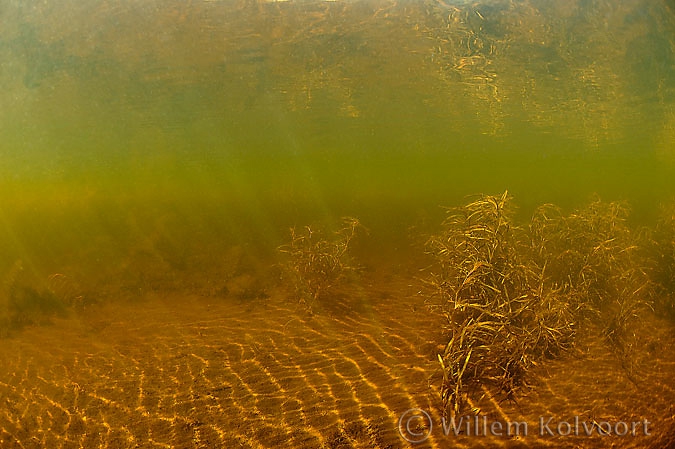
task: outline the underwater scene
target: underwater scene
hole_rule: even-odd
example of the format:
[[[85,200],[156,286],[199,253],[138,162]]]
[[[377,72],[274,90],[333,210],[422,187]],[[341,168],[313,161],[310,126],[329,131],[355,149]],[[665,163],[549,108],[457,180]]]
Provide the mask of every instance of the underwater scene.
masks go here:
[[[2,0],[0,12],[0,449],[64,448],[675,448],[675,1],[666,0]]]

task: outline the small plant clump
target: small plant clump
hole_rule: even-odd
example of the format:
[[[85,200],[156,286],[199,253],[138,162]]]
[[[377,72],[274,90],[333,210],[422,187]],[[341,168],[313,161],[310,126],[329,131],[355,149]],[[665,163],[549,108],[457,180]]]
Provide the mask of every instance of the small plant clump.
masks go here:
[[[660,314],[675,320],[675,200],[669,204],[663,207],[657,224],[655,232],[651,240],[651,254],[655,261],[653,275],[657,288],[659,300],[656,305]]]
[[[51,316],[64,314],[66,310],[66,303],[49,289],[38,289],[29,285],[27,280],[23,279],[24,269],[21,260],[17,260],[3,278],[0,287],[0,337],[6,337],[26,326],[48,322]]]
[[[353,262],[349,253],[351,243],[359,231],[364,229],[357,218],[345,217],[342,221],[342,227],[331,236],[327,238],[322,230],[306,226],[301,229],[291,228],[290,232],[291,238],[290,242],[279,247],[278,251],[286,256],[286,260],[282,265],[283,272],[292,280],[297,298],[308,305],[315,301],[332,290],[358,271],[358,267]]]
[[[624,202],[604,202],[596,197],[586,206],[565,217],[556,207],[548,205],[538,208],[534,215],[530,228],[537,260],[545,261],[547,268],[546,277],[552,289],[556,289],[573,303],[599,320],[603,334],[621,360],[629,378],[632,379],[634,369],[632,365],[635,336],[629,330],[644,310],[652,308],[654,285],[651,279],[649,258],[645,251],[650,238],[644,233],[637,233],[628,226],[629,208]]]
[[[440,233],[428,239],[425,250],[434,258],[433,270],[425,281],[431,307],[447,315],[449,341],[438,357],[443,376],[441,392],[443,411],[458,414],[473,388],[487,384],[509,399],[527,380],[528,370],[542,359],[553,357],[572,347],[580,320],[586,315],[600,316],[606,337],[622,355],[630,345],[627,328],[641,309],[650,305],[650,284],[634,237],[626,223],[627,209],[620,203],[604,203],[595,199],[588,207],[566,216],[554,205],[539,206],[527,227],[517,227],[513,221],[514,210],[508,192],[498,196],[483,196],[467,205],[449,210]]]

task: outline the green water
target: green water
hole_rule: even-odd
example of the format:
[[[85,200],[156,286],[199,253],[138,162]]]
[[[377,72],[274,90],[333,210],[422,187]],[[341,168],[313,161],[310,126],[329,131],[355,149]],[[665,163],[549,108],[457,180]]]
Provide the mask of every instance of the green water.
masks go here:
[[[552,202],[568,208],[584,204],[594,192],[606,200],[629,200],[635,221],[651,222],[661,203],[672,198],[675,188],[675,9],[672,1],[406,1],[266,2],[244,1],[59,1],[7,0],[0,7],[0,247],[3,274],[19,259],[40,278],[70,269],[83,278],[96,273],[101,282],[115,282],[115,266],[145,245],[184,268],[191,268],[192,255],[238,244],[270,252],[286,239],[288,226],[317,222],[335,223],[341,215],[359,216],[376,248],[411,248],[410,227],[434,228],[442,214],[441,205],[458,205],[468,194],[511,192],[525,218],[537,204]]]

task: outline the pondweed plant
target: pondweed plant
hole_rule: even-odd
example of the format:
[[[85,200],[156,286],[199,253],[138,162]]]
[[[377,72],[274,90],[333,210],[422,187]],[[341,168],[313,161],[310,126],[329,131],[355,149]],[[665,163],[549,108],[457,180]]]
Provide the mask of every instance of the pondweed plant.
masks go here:
[[[290,232],[291,238],[290,242],[277,249],[286,256],[286,261],[282,264],[283,272],[292,280],[298,299],[309,307],[313,301],[328,293],[358,271],[358,267],[353,262],[349,254],[350,246],[354,238],[360,230],[364,229],[357,218],[345,217],[342,221],[342,227],[330,236],[326,237],[324,231],[306,226],[300,230],[292,227]]]
[[[658,301],[656,305],[661,313],[675,320],[675,201],[672,201],[668,204],[663,206],[656,228],[656,230],[651,240],[651,254],[655,261],[653,275],[658,293]]]
[[[540,207],[535,213],[530,226],[530,232],[535,261],[546,266],[545,277],[551,289],[557,290],[578,307],[599,317],[604,334],[624,363],[632,360],[631,352],[634,342],[628,329],[644,308],[651,308],[654,287],[649,275],[649,261],[645,252],[646,242],[642,234],[638,234],[627,225],[629,210],[626,204],[621,202],[603,202],[595,197],[587,206],[566,216],[550,205]]]
[[[626,224],[627,211],[621,203],[604,203],[595,199],[588,207],[567,216],[554,206],[544,205],[536,210],[529,225],[523,228],[514,225],[511,197],[506,192],[499,196],[483,196],[467,205],[449,210],[440,233],[428,239],[425,250],[435,261],[425,282],[430,305],[447,316],[449,341],[438,357],[443,376],[441,392],[443,411],[458,414],[472,390],[482,385],[490,385],[505,398],[512,398],[519,387],[526,384],[529,369],[543,359],[556,356],[572,346],[579,322],[585,314],[601,317],[606,338],[623,354],[628,346],[627,339],[629,322],[649,303],[649,282],[633,236]]]
[[[441,390],[443,409],[458,415],[469,391],[480,383],[489,383],[507,397],[512,397],[515,391],[525,383],[527,371],[537,359],[544,355],[557,353],[568,344],[573,333],[573,324],[568,318],[567,308],[559,305],[550,292],[543,289],[542,270],[527,259],[528,253],[524,231],[513,224],[513,209],[506,191],[502,196],[484,196],[462,207],[449,210],[441,233],[431,237],[427,243],[427,251],[436,261],[435,270],[426,281],[430,289],[432,306],[447,314],[450,339],[439,359],[443,375]]]
[[[50,316],[65,314],[66,304],[49,289],[38,289],[28,284],[35,284],[26,278],[22,260],[17,260],[3,277],[0,286],[0,337],[5,337],[28,325],[39,324],[49,321]]]
[[[530,226],[533,247],[536,251],[537,262],[546,264],[547,276],[556,288],[560,286],[565,292],[578,296],[595,307],[602,307],[609,296],[617,296],[633,275],[640,275],[632,272],[642,268],[638,261],[638,248],[634,234],[626,223],[629,212],[625,204],[617,202],[606,203],[595,198],[589,205],[567,216],[555,212],[552,219],[550,215],[553,206],[546,205],[536,210]]]

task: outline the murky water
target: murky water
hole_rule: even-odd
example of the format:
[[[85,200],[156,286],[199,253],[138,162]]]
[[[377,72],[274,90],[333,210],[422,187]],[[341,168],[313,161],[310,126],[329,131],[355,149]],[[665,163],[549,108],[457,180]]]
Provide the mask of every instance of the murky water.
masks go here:
[[[517,1],[282,1],[4,0],[0,8],[0,316],[2,350],[0,367],[0,447],[408,447],[395,424],[406,408],[421,407],[440,420],[438,354],[449,340],[441,314],[430,311],[420,283],[430,263],[423,243],[439,229],[446,207],[466,204],[466,195],[511,193],[518,223],[527,223],[538,205],[554,202],[568,215],[597,195],[606,202],[626,201],[632,210],[627,223],[654,230],[675,193],[675,6],[670,0]],[[490,419],[536,421],[540,415],[617,421],[647,418],[656,423],[655,438],[616,439],[617,444],[660,447],[674,432],[673,354],[659,356],[643,348],[636,360],[659,359],[641,378],[627,380],[620,358],[593,349],[601,339],[579,338],[582,359],[603,367],[596,379],[579,361],[552,360],[548,374],[517,406],[492,400],[480,405]],[[353,240],[351,260],[366,269],[331,300],[309,306],[298,299],[279,265],[278,247],[290,241],[289,227],[310,225],[330,236],[344,216],[357,217],[365,229]],[[660,253],[649,257],[660,305],[672,303],[672,258],[668,251],[669,234],[660,227]],[[494,445],[601,445],[604,440],[537,437],[493,440]],[[659,329],[642,342],[653,351],[672,342],[672,320],[661,322],[648,313],[640,318]],[[486,438],[455,441],[436,433],[425,445],[486,445]],[[576,369],[578,381],[603,384],[590,393],[569,384],[569,369]],[[617,397],[602,397],[603,388]]]

